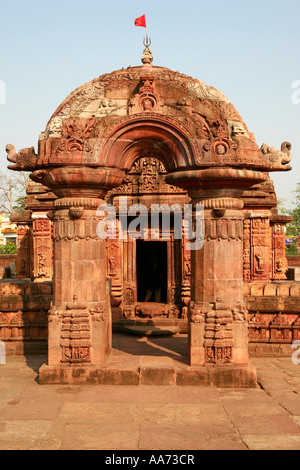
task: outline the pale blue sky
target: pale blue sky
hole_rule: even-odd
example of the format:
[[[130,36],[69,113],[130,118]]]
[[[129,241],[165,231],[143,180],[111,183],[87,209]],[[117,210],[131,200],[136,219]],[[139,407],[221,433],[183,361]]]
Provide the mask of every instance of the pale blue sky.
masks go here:
[[[6,104],[0,104],[0,171],[7,172],[5,145],[11,142],[18,149],[37,145],[39,133],[43,131],[50,116],[65,97],[78,86],[100,75],[123,67],[140,65],[145,29],[134,26],[134,18],[146,13],[148,33],[152,41],[151,49],[154,57],[154,65],[164,66],[199,79],[223,92],[239,111],[250,131],[254,133],[259,146],[263,143],[280,148],[281,142],[287,140],[292,143],[292,172],[272,174],[278,197],[292,201],[292,193],[300,179],[300,104],[292,103],[293,82],[300,79],[299,57],[300,53],[300,0],[268,0],[240,1],[234,0],[205,2],[197,0],[130,0],[126,1],[78,0],[43,1],[31,0],[0,0],[1,22],[0,34],[1,54],[0,80],[6,83]]]

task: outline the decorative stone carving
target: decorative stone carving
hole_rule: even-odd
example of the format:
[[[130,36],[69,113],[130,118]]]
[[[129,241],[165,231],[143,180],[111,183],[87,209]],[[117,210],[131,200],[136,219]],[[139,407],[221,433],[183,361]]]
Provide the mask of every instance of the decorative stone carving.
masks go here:
[[[69,215],[71,219],[80,219],[82,216],[84,212],[84,207],[71,207],[69,210]]]
[[[293,322],[292,327],[292,339],[293,341],[298,340],[300,340],[300,316],[298,316],[298,318]]]
[[[34,251],[35,255],[34,260],[34,277],[36,281],[52,280],[53,266],[53,257],[52,234],[52,230],[51,221],[48,219],[38,219],[33,221],[33,231]]]
[[[235,321],[247,321],[248,311],[245,304],[238,304],[238,305],[233,307],[231,311],[232,311],[233,319]]]
[[[11,165],[8,165],[8,168],[12,170],[25,171],[31,171],[36,167],[38,157],[35,153],[34,147],[27,148],[21,150],[17,153],[14,146],[9,143],[6,147],[7,157],[8,161],[15,164]]]
[[[277,314],[270,324],[270,328],[271,332],[270,341],[273,342],[285,342],[290,343],[292,338],[292,335],[291,326],[285,315],[280,312],[281,313]]]
[[[94,322],[102,322],[107,320],[106,307],[105,303],[101,303],[103,304],[100,304],[91,308],[90,307],[91,321]]]
[[[229,135],[234,138],[244,137],[249,138],[249,136],[245,127],[243,123],[238,121],[230,121],[229,119],[228,123],[229,131]]]
[[[163,102],[155,95],[154,79],[154,75],[142,75],[140,78],[140,87],[139,92],[131,97],[130,102],[130,114],[133,114],[141,112],[146,113],[158,112],[162,111],[163,106]]]
[[[82,162],[85,164],[93,165],[98,163],[99,159],[100,151],[103,141],[102,139],[86,139],[83,146],[83,151]]]
[[[177,304],[183,305],[182,315],[189,318],[191,365],[203,365],[207,362],[216,366],[238,365],[244,367],[247,362],[247,310],[243,302],[242,267],[246,281],[269,281],[271,270],[274,277],[284,275],[284,253],[278,249],[283,237],[274,230],[274,246],[270,241],[270,212],[277,205],[270,197],[268,209],[259,214],[254,204],[248,203],[248,213],[242,203],[252,191],[268,193],[268,172],[288,169],[290,144],[284,143],[280,152],[264,145],[260,150],[234,107],[223,94],[199,81],[165,68],[152,66],[152,56],[147,39],[141,67],[125,69],[106,74],[74,91],[54,113],[39,141],[38,156],[32,148],[17,152],[9,145],[7,151],[11,169],[33,171],[31,178],[51,189],[56,197],[52,213],[54,248],[54,306],[49,313],[49,368],[54,367],[57,377],[63,376],[61,365],[84,368],[85,364],[105,365],[111,348],[110,302],[123,305],[123,317],[134,315],[137,301],[136,261],[134,257],[135,243],[129,239],[116,248],[111,241],[106,242],[97,237],[96,228],[99,221],[95,213],[98,202],[107,196],[118,208],[116,196],[125,193],[131,200],[142,199],[147,207],[164,193],[173,202],[190,196],[193,206],[204,200],[205,232],[203,249],[187,255],[184,244],[168,241],[166,258],[168,266],[166,291],[167,303],[162,305],[163,315],[178,317]],[[49,253],[41,243],[36,258],[36,275],[45,280]],[[273,320],[272,330],[283,333],[283,341],[287,340],[284,323]],[[70,300],[74,291],[85,301]],[[111,293],[106,288],[106,277],[111,280]],[[46,238],[36,223],[41,242]],[[15,318],[16,334],[21,319]],[[162,238],[162,229],[158,227],[157,235]],[[37,316],[36,325],[42,320]]]
[[[281,280],[286,280],[286,273],[288,268],[287,263],[285,252],[285,237],[286,239],[285,231],[285,227],[283,224],[275,223],[272,228],[272,254],[273,258],[272,273],[272,279]]]
[[[189,306],[190,317],[190,321],[193,323],[204,323],[205,321],[205,315],[206,311],[194,302],[192,301],[190,301]]]
[[[54,240],[63,240],[65,239],[70,240],[74,239],[77,240],[81,239],[92,240],[92,239],[97,240],[98,238],[97,231],[96,231],[99,220],[96,216],[85,217],[81,216],[80,220],[73,219],[67,219],[64,217],[54,216],[54,220],[57,222],[54,226],[54,231],[53,236]],[[80,214],[81,212],[80,208],[79,210]]]
[[[60,308],[55,307],[57,306],[51,305],[48,316],[48,322],[51,323],[60,323],[62,319],[64,313],[64,309]]]
[[[233,337],[233,332],[232,328],[233,318],[233,314],[228,304],[223,302],[218,298],[213,308],[206,312],[206,319],[204,340],[205,352],[205,361],[208,363],[224,363],[232,361]]]
[[[269,279],[270,260],[269,237],[269,223],[268,219],[264,218],[254,218],[251,222],[251,239],[252,269],[251,278],[254,280],[261,279]]]
[[[132,305],[134,302],[134,292],[132,288],[129,287],[125,289],[124,294],[124,299],[125,305]]]
[[[112,195],[119,194],[129,195],[127,194],[138,195],[149,193],[175,193],[182,194],[186,191],[172,185],[166,184],[165,180],[166,170],[163,164],[158,159],[150,157],[144,157],[135,161],[130,171],[126,176],[122,184],[117,188],[107,193],[106,200],[108,200]]]
[[[220,156],[225,155],[228,151],[229,148],[227,143],[224,141],[216,141],[214,145],[214,150],[216,154]]]
[[[144,38],[144,43],[143,41],[145,48],[141,60],[144,65],[149,64],[151,64],[153,60],[153,57],[151,52],[150,50],[151,40],[147,35],[145,40]]]
[[[243,228],[241,220],[229,219],[224,219],[220,220],[216,219],[210,219],[205,222],[205,236],[208,240],[213,239],[231,239],[233,240],[238,239],[243,240]]]
[[[86,120],[85,119],[77,120],[73,119],[64,121],[64,135],[66,138],[66,143],[65,148],[61,149],[59,147],[58,152],[63,151],[70,152],[83,151],[83,146],[84,140],[89,136],[95,124],[95,120],[93,118]]]
[[[266,342],[268,341],[267,332],[268,325],[267,323],[259,312],[258,312],[252,316],[249,321],[249,341],[262,342]]]
[[[283,142],[281,146],[281,151],[280,151],[273,147],[271,147],[264,143],[260,149],[261,157],[267,160],[271,165],[270,171],[276,171],[280,170],[287,171],[292,168],[288,164],[291,160],[291,156],[290,152],[291,148],[291,144],[288,142]]]
[[[62,351],[62,356],[61,363],[78,364],[91,363],[91,340],[89,320],[89,311],[84,304],[77,303],[77,296],[73,295],[74,302],[67,307],[63,314],[62,321],[61,343]]]
[[[244,241],[243,262],[243,271],[244,281],[250,281],[251,275],[251,266],[250,249],[251,245],[250,238],[250,229],[251,223],[249,219],[245,219],[244,222]]]
[[[188,83],[188,87],[191,93],[191,95],[201,99],[214,99],[226,102],[226,103],[230,103],[230,102],[226,96],[218,90],[213,87],[209,86],[208,86],[202,81],[197,80],[192,82]]]
[[[58,138],[62,136],[63,127],[62,118],[57,116],[58,117],[54,117],[49,123],[47,127],[48,133],[47,132],[48,137]]]

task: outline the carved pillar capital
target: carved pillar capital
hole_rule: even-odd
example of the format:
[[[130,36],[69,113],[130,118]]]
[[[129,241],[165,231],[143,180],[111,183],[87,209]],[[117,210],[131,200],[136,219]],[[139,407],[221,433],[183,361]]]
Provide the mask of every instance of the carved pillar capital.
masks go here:
[[[31,175],[31,179],[36,182],[42,183],[51,189],[58,198],[72,198],[103,199],[108,190],[120,185],[125,175],[125,171],[117,168],[101,167],[92,168],[87,166],[64,166],[60,167],[36,170]]]

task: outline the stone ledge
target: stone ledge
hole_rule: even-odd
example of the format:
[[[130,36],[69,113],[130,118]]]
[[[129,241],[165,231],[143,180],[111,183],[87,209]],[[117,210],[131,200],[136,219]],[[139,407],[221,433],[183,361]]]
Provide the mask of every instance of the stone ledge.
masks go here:
[[[253,357],[273,357],[271,358],[284,357],[291,358],[293,351],[291,342],[287,344],[282,343],[256,342],[250,342],[248,349],[250,358]]]
[[[64,385],[87,385],[91,384],[114,385],[139,385],[139,375],[138,370],[129,370],[100,367],[91,366],[89,367],[83,367],[50,366],[43,364],[39,371],[39,385],[55,385],[59,384]]]
[[[101,366],[77,366],[73,367],[61,366],[50,366],[43,364],[39,371],[39,381],[40,385],[55,385],[59,384],[66,385],[82,385],[86,384],[111,385],[159,385],[214,386],[222,388],[257,388],[257,379],[255,367],[250,363],[248,365],[202,366],[197,367],[182,364],[178,365],[171,362],[165,363],[160,361],[156,357],[153,363],[141,360],[140,364],[133,365],[126,368],[119,364],[100,367]]]

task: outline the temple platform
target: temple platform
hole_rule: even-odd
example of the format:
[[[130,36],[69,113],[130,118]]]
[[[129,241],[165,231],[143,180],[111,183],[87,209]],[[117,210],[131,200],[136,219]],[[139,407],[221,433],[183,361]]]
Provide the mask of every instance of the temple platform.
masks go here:
[[[49,366],[45,363],[39,370],[39,384],[44,385],[56,384],[75,385],[87,384],[110,385],[181,385],[231,387],[244,387],[253,388],[257,387],[256,371],[252,363],[238,366],[233,364],[201,366],[190,366],[187,353],[188,349],[188,338],[186,334],[178,334],[174,336],[140,336],[113,333],[113,347],[112,352],[106,365],[101,367],[97,366]]]
[[[215,387],[183,386],[127,386],[91,385],[84,386],[38,385],[38,370],[46,359],[46,355],[8,357],[6,365],[0,365],[1,396],[0,409],[0,450],[97,450],[115,452],[119,450],[156,450],[192,452],[196,450],[300,450],[300,367],[292,363],[291,358],[252,358],[257,370],[259,388],[232,389]]]

